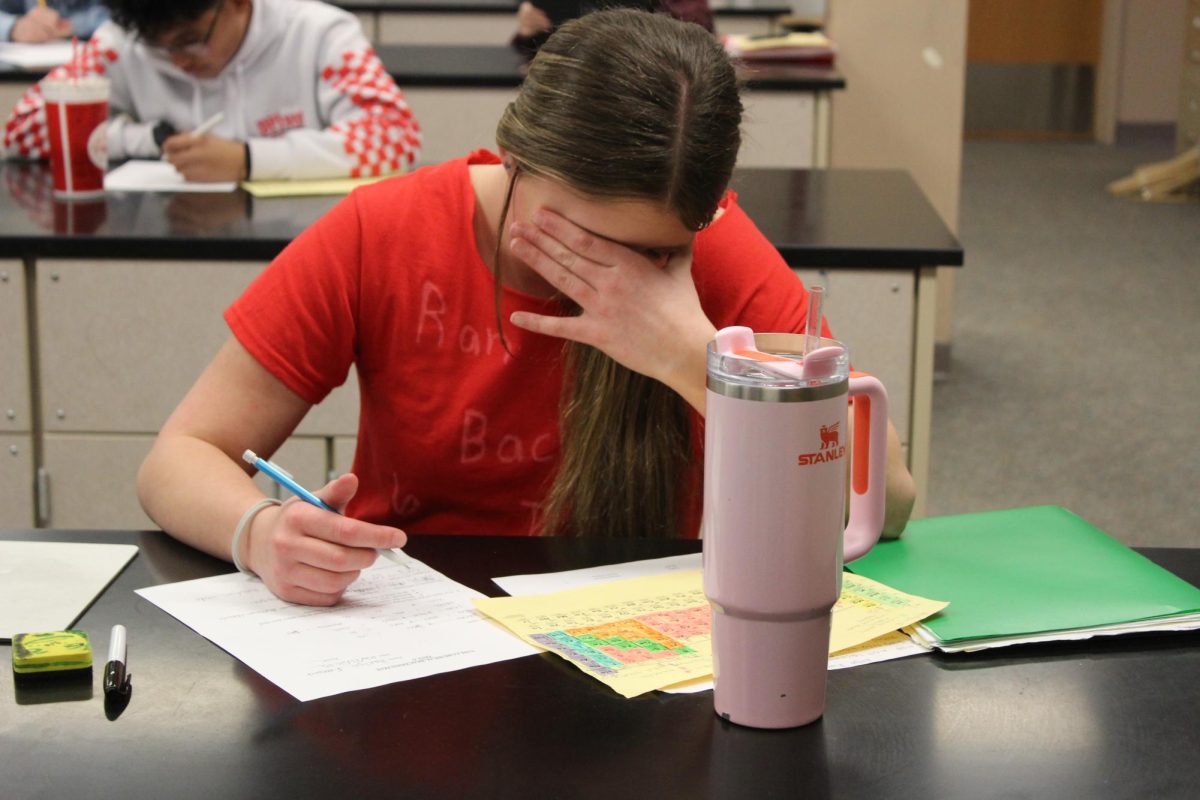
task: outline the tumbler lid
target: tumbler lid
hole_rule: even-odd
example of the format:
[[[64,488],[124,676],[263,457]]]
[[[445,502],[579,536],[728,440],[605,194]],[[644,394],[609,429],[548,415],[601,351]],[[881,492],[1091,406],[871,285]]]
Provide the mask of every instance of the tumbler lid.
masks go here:
[[[735,326],[720,330],[707,349],[707,383],[709,389],[719,394],[747,399],[790,402],[824,399],[848,391],[849,359],[846,347],[837,340],[822,338],[818,347],[805,354],[806,337],[802,334],[778,333],[756,333],[743,326]]]

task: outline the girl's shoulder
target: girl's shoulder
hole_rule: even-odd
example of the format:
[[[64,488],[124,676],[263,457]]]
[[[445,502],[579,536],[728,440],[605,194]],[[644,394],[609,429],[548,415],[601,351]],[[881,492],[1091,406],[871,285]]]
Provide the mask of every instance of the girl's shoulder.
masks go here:
[[[444,223],[459,220],[468,206],[467,199],[470,195],[467,158],[419,168],[410,172],[386,178],[354,189],[350,196],[364,231],[437,230]]]

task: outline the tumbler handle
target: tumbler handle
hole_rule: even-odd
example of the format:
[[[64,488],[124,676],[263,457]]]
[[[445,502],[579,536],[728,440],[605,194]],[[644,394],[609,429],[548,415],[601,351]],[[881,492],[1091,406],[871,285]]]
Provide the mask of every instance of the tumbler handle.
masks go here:
[[[880,381],[866,373],[852,372],[849,382],[849,395],[854,398],[854,421],[851,459],[850,512],[844,539],[844,562],[850,562],[866,554],[878,541],[883,527],[886,495],[887,403],[887,392]]]

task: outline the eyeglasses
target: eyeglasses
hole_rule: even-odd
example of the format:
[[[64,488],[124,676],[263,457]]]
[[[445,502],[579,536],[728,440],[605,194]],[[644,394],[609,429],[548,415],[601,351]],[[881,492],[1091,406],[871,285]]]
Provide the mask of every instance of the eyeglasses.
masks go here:
[[[218,0],[216,10],[208,27],[203,36],[192,41],[181,43],[177,42],[169,45],[152,44],[143,40],[147,47],[165,56],[179,56],[202,57],[208,54],[210,40],[214,32],[217,21],[223,9],[224,0]]]

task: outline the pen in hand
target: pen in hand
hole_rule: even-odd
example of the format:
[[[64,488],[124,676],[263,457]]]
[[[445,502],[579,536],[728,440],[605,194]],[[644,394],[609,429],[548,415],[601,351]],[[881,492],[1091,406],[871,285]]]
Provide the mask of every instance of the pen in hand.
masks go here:
[[[203,122],[196,128],[189,133],[197,137],[210,133],[219,124],[224,120],[224,111],[219,111]]]
[[[167,155],[163,149],[164,142],[180,133],[171,124],[165,121],[161,121],[153,128],[152,135],[162,154],[161,158],[166,161]],[[186,132],[189,136],[198,137],[208,134],[224,120],[224,111],[218,111],[191,131]]]
[[[338,512],[314,494],[300,485],[291,474],[271,461],[259,457],[252,451],[248,449],[243,452],[243,460],[252,465],[302,500],[322,509],[337,514]],[[393,562],[406,568],[411,569],[408,557],[395,549],[389,548],[378,548],[378,553]]]

